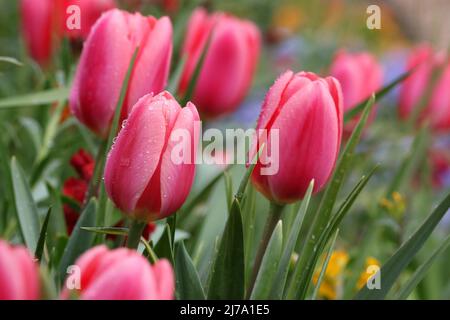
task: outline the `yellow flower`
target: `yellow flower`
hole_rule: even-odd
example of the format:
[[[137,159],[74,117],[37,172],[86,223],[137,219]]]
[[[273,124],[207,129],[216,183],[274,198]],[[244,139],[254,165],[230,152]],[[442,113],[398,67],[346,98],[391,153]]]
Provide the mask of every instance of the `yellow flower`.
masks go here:
[[[358,290],[362,288],[363,286],[367,284],[368,280],[373,276],[373,273],[369,272],[367,272],[367,269],[371,266],[375,266],[380,267],[380,263],[376,258],[372,257],[369,256],[366,260],[365,265],[365,269],[360,275],[359,279],[357,283],[357,288]]]
[[[386,209],[394,218],[399,219],[402,217],[406,209],[406,202],[404,198],[399,192],[396,191],[392,193],[392,200],[390,200],[386,198],[381,199],[380,204],[380,206]]]
[[[341,286],[342,282],[342,278],[341,276],[348,262],[349,258],[348,254],[344,251],[337,250],[332,253],[319,290],[319,296],[326,299],[337,299],[338,291]],[[321,271],[319,268],[314,274],[313,279],[313,283],[317,285],[318,279]]]

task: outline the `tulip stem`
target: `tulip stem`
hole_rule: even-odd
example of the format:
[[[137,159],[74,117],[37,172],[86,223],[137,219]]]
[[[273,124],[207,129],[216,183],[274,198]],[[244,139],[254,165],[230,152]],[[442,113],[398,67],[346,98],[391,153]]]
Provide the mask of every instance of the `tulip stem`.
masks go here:
[[[146,223],[141,221],[136,220],[132,220],[129,231],[127,242],[126,244],[127,248],[133,249],[137,249],[138,245],[139,245],[140,239],[145,227],[146,227]]]
[[[247,291],[247,299],[249,299],[253,290],[262,261],[264,255],[268,244],[271,237],[274,229],[281,217],[284,206],[273,202],[271,202],[270,209],[264,229],[260,243],[255,257],[250,284]]]

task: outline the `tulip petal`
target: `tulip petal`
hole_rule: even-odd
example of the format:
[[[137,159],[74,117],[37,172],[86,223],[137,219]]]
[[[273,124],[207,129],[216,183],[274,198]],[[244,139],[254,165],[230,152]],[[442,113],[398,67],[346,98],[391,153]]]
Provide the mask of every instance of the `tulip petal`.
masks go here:
[[[319,80],[311,83],[289,99],[276,119],[270,131],[279,129],[279,154],[280,164],[278,173],[267,177],[270,190],[276,201],[283,202],[292,202],[303,196],[310,181],[314,178],[316,182],[314,190],[319,191],[327,181],[330,176],[336,160],[339,146],[338,141],[338,117],[332,96],[329,93],[325,81]],[[301,117],[293,117],[294,114],[301,114]]]
[[[165,258],[156,262],[153,266],[153,272],[155,276],[157,287],[158,299],[163,300],[172,300],[175,289],[173,269],[170,263]]]
[[[163,17],[155,22],[153,17],[145,18],[138,14],[134,15],[131,20],[139,20],[139,28],[136,29],[136,33],[142,33],[140,42],[135,45],[139,45],[139,50],[134,69],[131,76],[129,89],[124,104],[123,113],[125,118],[131,111],[132,106],[144,95],[149,93],[158,94],[163,90],[167,83],[171,58],[172,48],[172,27],[169,18]]]
[[[158,166],[165,142],[166,138],[166,118],[160,103],[152,103],[152,95],[146,95],[137,102],[125,125],[120,132],[114,145],[109,154],[105,170],[105,182],[106,190],[117,206],[125,212],[132,213],[135,209],[137,203],[147,186]]]
[[[77,70],[70,96],[70,108],[77,118],[95,132],[102,136],[106,136],[119,96],[124,78],[134,49],[128,34],[127,21],[125,13],[114,9],[106,13],[97,21],[84,45],[84,47]]]
[[[163,155],[161,163],[161,175],[160,179],[161,193],[161,206],[159,219],[172,214],[182,205],[188,195],[192,185],[195,173],[195,159],[197,147],[199,139],[200,125],[200,119],[196,108],[192,103],[188,103],[188,105],[179,112],[177,119],[171,132],[171,138],[169,138],[166,149]],[[183,154],[182,163],[177,163],[179,159],[174,159],[175,148],[177,151],[180,146],[185,147],[190,154]],[[181,134],[181,142],[178,134]]]

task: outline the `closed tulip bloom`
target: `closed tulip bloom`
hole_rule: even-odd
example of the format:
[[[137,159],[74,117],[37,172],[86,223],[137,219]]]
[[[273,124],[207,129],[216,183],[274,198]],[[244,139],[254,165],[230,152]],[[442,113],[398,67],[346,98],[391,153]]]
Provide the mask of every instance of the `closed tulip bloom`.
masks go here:
[[[207,118],[214,118],[234,111],[248,92],[256,67],[260,50],[260,33],[255,24],[246,20],[241,20],[227,14],[217,13],[210,15],[203,9],[196,9],[192,15],[188,24],[186,38],[182,50],[182,54],[187,59],[180,83],[179,91],[184,94],[187,90],[208,40],[210,40],[203,64],[193,94],[193,102],[198,108],[200,113]]]
[[[26,46],[29,53],[32,58],[41,65],[44,66],[48,64],[52,55],[53,51],[57,46],[59,42],[61,33],[62,13],[63,6],[64,4],[62,0],[21,0],[20,5],[22,30]]]
[[[320,191],[325,185],[331,176],[339,151],[341,142],[343,122],[343,101],[340,83],[333,77],[321,78],[312,73],[306,72],[295,73],[288,71],[280,76],[267,93],[257,125],[257,132],[262,129],[266,130],[267,140],[262,153],[252,175],[252,181],[256,188],[272,201],[279,203],[289,203],[302,199],[311,180],[315,179],[314,192]],[[271,175],[264,175],[262,169],[267,166],[266,154],[273,154],[275,149],[279,150],[278,161],[278,172]],[[276,131],[280,139],[272,141],[271,137]],[[278,141],[278,148],[272,145]]]
[[[195,158],[199,136],[200,125],[198,112],[192,103],[188,103],[185,108],[181,108],[175,99],[167,92],[163,92],[155,96],[150,94],[142,97],[134,107],[125,125],[119,133],[115,143],[108,156],[104,174],[106,190],[113,202],[124,212],[137,219],[147,221],[163,218],[175,212],[184,202],[191,188],[195,171]],[[182,159],[175,158],[181,153]],[[180,139],[179,134],[184,135]],[[182,151],[178,152],[181,147]]]
[[[448,132],[450,129],[450,63],[448,63],[446,67],[443,69],[442,74],[433,90],[430,101],[428,105],[424,111],[423,118],[429,119],[431,127],[437,132]]]
[[[80,10],[80,29],[75,28],[71,29],[65,23],[65,30],[68,36],[72,38],[79,38],[86,39],[92,27],[95,23],[102,13],[112,9],[116,7],[116,4],[114,0],[66,0],[66,10],[71,6],[77,6]],[[69,15],[66,11],[66,15],[69,19]]]
[[[383,73],[381,66],[371,54],[365,52],[359,53],[348,53],[341,50],[335,57],[331,67],[331,75],[337,79],[340,83],[342,88],[344,105],[344,112],[348,111],[368,98],[382,87]],[[357,123],[359,117],[355,117],[350,123],[346,124],[344,128],[346,135],[350,134]],[[368,121],[373,121],[376,112],[374,108]]]
[[[69,276],[62,294],[62,298],[68,299],[73,293],[83,300],[168,300],[173,299],[175,285],[173,271],[170,263],[166,260],[158,260],[153,266],[141,255],[134,250],[123,248],[113,250],[109,250],[106,246],[100,245],[89,250],[80,257],[78,259],[75,264],[79,269],[81,277],[79,287],[74,289]]]
[[[127,93],[122,109],[122,120],[126,118],[134,104],[145,94],[161,92],[166,86],[170,63],[172,48],[172,27],[170,21],[167,17],[163,17],[158,20],[153,17],[143,17],[138,13],[132,14],[115,9],[104,14],[97,21],[89,34],[84,46],[76,73],[70,96],[70,107],[77,119],[103,138],[107,135],[116,107],[125,75],[136,47],[140,48],[131,76]]]
[[[2,240],[0,240],[0,300],[35,300],[39,298],[40,292],[38,267],[33,258],[26,248],[22,246],[13,246]]]
[[[406,70],[413,70],[413,73],[400,85],[399,100],[399,108],[398,110],[400,118],[405,120],[409,118],[413,112],[413,110],[419,106],[430,84],[433,72],[434,69],[442,64],[443,59],[443,55],[439,53],[435,53],[431,47],[427,45],[421,45],[414,50],[409,57],[406,66]]]

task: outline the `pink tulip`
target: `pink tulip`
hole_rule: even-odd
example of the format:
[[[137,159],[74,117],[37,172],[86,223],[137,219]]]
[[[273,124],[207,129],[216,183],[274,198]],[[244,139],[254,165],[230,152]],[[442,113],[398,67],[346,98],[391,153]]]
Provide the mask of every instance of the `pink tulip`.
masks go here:
[[[261,136],[261,129],[265,129],[267,137],[266,144],[252,175],[252,181],[258,190],[271,200],[280,203],[289,203],[303,198],[311,180],[315,179],[314,192],[320,191],[329,179],[334,167],[339,151],[341,142],[343,122],[343,103],[341,87],[338,81],[334,77],[321,78],[312,73],[302,72],[295,74],[290,70],[281,75],[267,93],[257,125],[257,133]],[[271,175],[264,175],[262,169],[267,166],[266,154],[272,154],[277,149],[273,144],[278,142],[278,172]],[[277,133],[273,130],[278,131],[279,139],[272,141],[271,136]],[[254,159],[254,151],[250,158]],[[257,144],[261,144],[261,138]]]
[[[260,50],[260,34],[258,28],[252,22],[238,19],[232,16],[220,13],[216,13],[209,16],[204,9],[197,9],[191,17],[187,29],[186,39],[182,49],[182,55],[186,56],[187,60],[180,83],[179,91],[184,94],[187,90],[208,40],[210,37],[210,42],[200,74],[193,93],[193,101],[199,109],[202,115],[212,118],[233,112],[248,92],[256,66]]]
[[[430,101],[428,105],[424,111],[422,118],[429,119],[431,127],[437,132],[448,132],[450,129],[450,61],[444,69],[443,68],[442,74],[433,90]]]
[[[33,258],[25,247],[21,246],[12,246],[0,239],[0,300],[35,300],[39,298],[40,292],[38,267]]]
[[[170,20],[166,17],[159,19],[152,17],[143,17],[138,13],[132,14],[115,9],[107,12],[98,19],[85,42],[70,96],[70,106],[72,111],[79,120],[103,138],[107,135],[119,97],[122,84],[132,56],[137,46],[139,46],[139,52],[132,73],[128,89],[122,110],[122,120],[126,118],[134,104],[145,94],[161,92],[166,85],[170,64],[172,48],[172,29]]]
[[[195,106],[189,102],[185,108],[181,108],[175,99],[167,92],[163,92],[156,96],[150,95],[143,96],[134,107],[124,127],[120,132],[114,145],[109,154],[105,169],[105,179],[106,191],[119,209],[137,219],[146,221],[163,218],[175,212],[184,202],[191,188],[195,171],[195,158],[199,136],[199,116]],[[174,158],[178,153],[180,147],[184,148],[182,152],[182,161]],[[186,137],[178,138],[179,133],[187,135]]]
[[[421,45],[412,52],[407,62],[406,70],[413,70],[413,72],[402,84],[400,88],[399,99],[399,115],[401,119],[408,119],[411,115],[414,109],[416,109],[420,104],[428,88],[432,78],[433,70],[441,65],[443,61],[443,56],[439,53],[435,53],[432,48],[427,45]]]
[[[53,50],[57,47],[60,40],[61,30],[63,2],[62,0],[21,0],[20,7],[21,14],[22,30],[26,46],[29,53],[34,60],[43,66],[48,64],[52,55]]]
[[[71,290],[75,290],[80,299],[87,300],[168,300],[173,299],[175,285],[173,271],[170,263],[166,260],[160,260],[152,265],[141,255],[133,250],[122,248],[110,250],[104,245],[100,245],[91,249],[78,258],[75,264],[79,269],[81,278],[80,281],[80,288],[73,289],[73,284],[68,277],[62,296],[65,300],[71,296]]]
[[[344,112],[348,111],[368,98],[382,87],[383,75],[383,71],[380,65],[375,58],[370,54],[365,52],[361,53],[347,53],[341,50],[335,57],[331,67],[331,75],[337,79],[340,83],[342,88],[344,104]],[[344,131],[345,135],[350,135],[357,123],[359,117],[355,117],[352,121],[344,126]],[[369,121],[373,121],[375,114],[375,107],[371,115]]]
[[[69,37],[74,38],[81,38],[86,39],[92,27],[103,12],[105,12],[116,7],[116,4],[114,0],[64,0],[66,1],[65,5],[66,9],[70,6],[77,5],[80,9],[80,19],[81,29],[69,29],[65,23],[65,30]],[[66,10],[66,17],[70,16]]]

